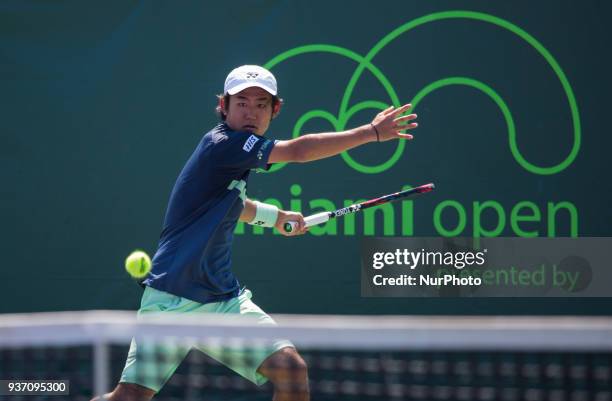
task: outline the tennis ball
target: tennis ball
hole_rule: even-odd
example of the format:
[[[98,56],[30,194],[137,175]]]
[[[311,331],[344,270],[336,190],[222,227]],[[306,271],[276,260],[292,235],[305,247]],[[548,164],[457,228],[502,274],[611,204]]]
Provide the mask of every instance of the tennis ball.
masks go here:
[[[139,250],[135,250],[126,258],[125,263],[125,268],[128,273],[134,278],[140,279],[144,277],[150,272],[152,263],[150,257],[144,252]]]

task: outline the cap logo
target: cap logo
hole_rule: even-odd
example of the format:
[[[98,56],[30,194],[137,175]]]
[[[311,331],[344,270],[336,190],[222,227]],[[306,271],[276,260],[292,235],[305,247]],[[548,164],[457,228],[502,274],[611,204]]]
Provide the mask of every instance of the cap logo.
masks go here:
[[[255,72],[248,72],[247,71],[246,76],[249,79],[253,79],[258,77],[259,73]]]

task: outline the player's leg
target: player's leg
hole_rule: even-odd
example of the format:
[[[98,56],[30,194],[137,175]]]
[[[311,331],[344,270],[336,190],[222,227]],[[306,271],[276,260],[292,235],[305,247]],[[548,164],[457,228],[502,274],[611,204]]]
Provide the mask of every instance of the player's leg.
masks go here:
[[[285,347],[268,357],[259,367],[258,372],[268,378],[274,384],[274,394],[273,401],[307,401],[310,399],[309,394],[308,373],[306,363],[294,347]]]
[[[164,384],[172,375],[184,357],[188,353],[189,349],[185,347],[163,345],[165,346],[142,344],[138,347],[133,339],[128,355],[127,361],[118,384],[112,392],[93,399],[91,401],[150,401],[156,393],[160,391]]]
[[[155,394],[155,391],[139,385],[130,383],[119,383],[115,389],[110,393],[105,394],[104,396],[94,398],[90,401],[150,401]]]
[[[287,340],[277,340],[273,344],[261,348],[247,349],[243,359],[249,360],[255,365],[254,369],[235,370],[257,384],[262,384],[269,379],[274,386],[274,401],[292,400],[301,401],[309,400],[309,392],[307,368],[305,361],[300,356],[291,342]],[[250,290],[246,290],[237,298],[238,304],[238,311],[235,304],[228,308],[224,313],[238,313],[243,316],[249,316],[256,319],[258,323],[264,325],[276,325],[275,321],[251,300],[252,296]]]
[[[206,343],[195,346],[206,354],[257,385],[261,385],[270,380],[274,385],[283,387],[275,391],[275,400],[291,399],[296,400],[308,400],[308,381],[306,369],[306,365],[289,340],[277,340],[271,343],[263,344],[258,341],[251,341],[248,330],[244,332],[243,343],[225,344],[216,344]],[[250,316],[257,324],[266,325],[276,325],[275,321],[251,300],[252,295],[249,290],[245,290],[237,297],[226,301],[203,305],[190,310],[208,313],[216,313],[229,315]],[[297,394],[286,391],[289,387],[297,389]]]
[[[125,366],[118,385],[112,392],[93,400],[100,401],[148,401],[159,391],[174,372],[189,351],[189,347],[165,343],[160,344],[132,339]],[[170,294],[147,287],[143,295],[140,308],[138,312],[139,318],[148,313],[159,313],[165,311],[172,311],[172,307],[180,302],[181,298]]]
[[[132,386],[122,387],[122,390],[135,390],[146,389],[154,394],[160,391],[164,384],[168,381],[189,351],[189,347],[184,345],[164,342],[163,344],[155,342],[141,340],[137,341],[133,338],[123,371],[119,380],[120,384],[127,384]]]

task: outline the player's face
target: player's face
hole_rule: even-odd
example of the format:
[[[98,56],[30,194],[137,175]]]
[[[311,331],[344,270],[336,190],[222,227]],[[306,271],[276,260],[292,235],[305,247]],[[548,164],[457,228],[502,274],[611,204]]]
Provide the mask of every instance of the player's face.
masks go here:
[[[264,135],[269,126],[272,116],[272,95],[263,89],[256,87],[250,87],[230,97],[229,105],[225,105],[226,115],[226,122],[229,127],[236,131],[246,131],[255,133],[259,135]]]

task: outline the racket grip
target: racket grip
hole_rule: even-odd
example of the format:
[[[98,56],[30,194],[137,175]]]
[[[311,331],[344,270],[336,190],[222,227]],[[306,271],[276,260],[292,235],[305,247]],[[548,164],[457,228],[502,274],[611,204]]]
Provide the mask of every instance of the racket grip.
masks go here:
[[[329,220],[329,212],[322,212],[312,215],[308,216],[304,218],[305,226],[308,227],[323,223]],[[293,231],[297,228],[297,222],[293,221],[289,221],[284,224],[285,231],[289,233]]]

